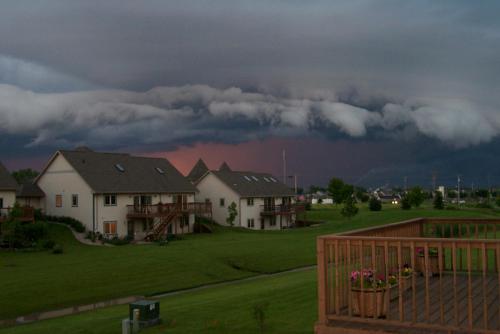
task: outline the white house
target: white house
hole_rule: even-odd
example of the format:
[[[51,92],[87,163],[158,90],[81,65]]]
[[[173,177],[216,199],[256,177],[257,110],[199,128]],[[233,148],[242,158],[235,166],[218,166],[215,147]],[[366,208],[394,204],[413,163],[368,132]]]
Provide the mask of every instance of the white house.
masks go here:
[[[6,217],[8,213],[7,209],[13,207],[16,201],[16,192],[18,185],[15,179],[11,175],[0,161],[0,220]]]
[[[227,225],[227,219],[229,215],[229,207],[233,202],[236,206],[237,215],[233,225],[253,229],[279,229],[294,226],[297,212],[300,208],[295,203],[295,195],[291,189],[270,174],[245,171],[232,171],[225,162],[218,170],[209,170],[204,162],[200,158],[187,177],[198,187],[197,197],[203,201],[208,201],[212,203],[213,219],[220,224]]]
[[[72,151],[60,150],[53,155],[35,182],[45,194],[43,201],[43,209],[47,215],[72,217],[83,223],[87,230],[101,233],[107,237],[128,237],[138,240],[146,238],[153,239],[169,234],[184,233],[192,231],[196,213],[204,210],[207,206],[198,207],[194,204],[196,188],[172,165],[165,159],[132,156],[128,154],[95,152],[87,148],[79,148]]]

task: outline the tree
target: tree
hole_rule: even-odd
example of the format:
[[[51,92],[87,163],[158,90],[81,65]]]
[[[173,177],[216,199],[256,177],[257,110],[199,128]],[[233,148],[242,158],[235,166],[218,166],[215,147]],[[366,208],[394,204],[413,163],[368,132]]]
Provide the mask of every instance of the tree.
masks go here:
[[[228,210],[228,217],[226,218],[226,222],[231,226],[235,225],[234,224],[235,219],[238,214],[237,210],[237,206],[235,202],[233,202],[229,205]]]
[[[17,171],[12,172],[12,175],[19,185],[20,184],[21,184],[32,181],[39,175],[39,172],[35,171],[30,168],[26,169],[21,169]]]
[[[500,206],[500,197],[496,197],[496,205],[499,206]]]
[[[444,209],[444,203],[442,193],[438,191],[439,192],[435,192],[434,200],[433,203],[433,207],[436,209],[440,210]]]
[[[411,205],[417,207],[417,208],[422,204],[425,199],[425,194],[420,187],[416,186],[418,187],[414,187],[409,191],[408,196],[408,198],[410,202]]]
[[[336,204],[343,203],[347,198],[352,197],[352,195],[354,191],[354,187],[351,185],[344,183],[341,179],[337,178],[332,178],[329,183],[328,189],[328,193],[332,196]]]
[[[411,208],[411,203],[409,199],[408,195],[404,195],[401,200],[401,208],[404,210],[410,210]]]
[[[344,205],[341,211],[342,216],[343,216],[349,219],[357,214],[359,210],[355,203],[355,199],[353,196],[349,196],[344,202]]]
[[[381,211],[382,207],[382,204],[380,200],[375,197],[371,197],[369,201],[369,210],[372,211]]]

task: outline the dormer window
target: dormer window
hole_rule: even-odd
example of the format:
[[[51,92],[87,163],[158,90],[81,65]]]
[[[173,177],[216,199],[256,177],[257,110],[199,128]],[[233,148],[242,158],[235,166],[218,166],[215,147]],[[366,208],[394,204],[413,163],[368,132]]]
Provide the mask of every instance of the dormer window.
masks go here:
[[[120,164],[115,164],[115,167],[118,171],[123,173],[124,171],[125,173],[125,168]]]

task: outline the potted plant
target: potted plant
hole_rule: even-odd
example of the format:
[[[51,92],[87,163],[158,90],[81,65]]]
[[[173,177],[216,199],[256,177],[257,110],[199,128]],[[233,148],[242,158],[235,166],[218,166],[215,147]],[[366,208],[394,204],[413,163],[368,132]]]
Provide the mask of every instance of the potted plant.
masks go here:
[[[411,289],[412,285],[412,281],[411,279],[413,275],[414,271],[413,270],[408,264],[404,264],[403,268],[400,273],[401,277],[400,281],[402,286],[403,291],[405,291]]]
[[[351,272],[351,292],[352,310],[354,315],[375,318],[385,317],[387,313],[388,297],[387,289],[398,283],[395,276],[391,276],[387,279],[382,275],[377,275],[375,270],[367,269],[362,269],[364,270]]]
[[[433,276],[435,274],[439,273],[439,263],[438,250],[435,248],[428,248],[428,256],[427,271],[425,265],[425,252],[424,248],[416,248],[417,257],[416,259],[417,269],[423,276],[427,272],[429,276]]]

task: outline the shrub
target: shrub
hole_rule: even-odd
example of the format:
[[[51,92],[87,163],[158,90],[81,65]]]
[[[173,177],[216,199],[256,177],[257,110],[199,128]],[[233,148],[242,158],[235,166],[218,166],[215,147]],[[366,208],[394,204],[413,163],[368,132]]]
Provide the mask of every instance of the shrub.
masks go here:
[[[55,245],[55,241],[51,240],[46,240],[42,241],[42,244],[41,244],[44,249],[52,249],[54,248],[56,244]]]
[[[491,209],[493,208],[491,204],[487,202],[480,202],[476,204],[477,209],[478,208],[487,209]]]
[[[422,204],[425,199],[426,195],[425,194],[420,187],[413,187],[409,192],[407,196],[411,205],[417,207],[417,208]]]
[[[2,224],[2,235],[3,243],[7,245],[10,248],[30,248],[47,235],[47,228],[46,224],[40,222],[35,224],[28,222],[21,222],[13,220],[10,220]]]
[[[436,209],[440,210],[444,209],[444,204],[443,197],[441,193],[442,192],[435,192],[435,197],[433,203],[433,207]]]
[[[311,211],[312,207],[311,201],[310,203],[309,201],[305,203],[305,210],[307,211]]]
[[[374,197],[371,197],[369,201],[369,210],[372,211],[381,211],[382,207],[382,205],[381,201]]]
[[[130,239],[128,237],[124,238],[121,238],[115,237],[111,239],[104,239],[104,242],[107,243],[117,246],[119,246],[126,245],[130,243]]]
[[[342,216],[346,217],[349,219],[357,214],[359,210],[357,206],[356,208],[355,200],[353,196],[350,196],[345,200],[344,205],[341,211]]]
[[[370,196],[364,193],[358,198],[360,199],[362,203],[364,203],[368,202],[371,198]]]
[[[67,225],[71,227],[77,232],[81,233],[85,232],[85,226],[79,221],[71,217],[61,216],[51,216],[47,215],[46,217],[45,215],[45,220],[55,222],[61,223]]]
[[[54,254],[61,254],[63,253],[63,249],[61,245],[57,244],[53,247],[52,252]]]
[[[497,206],[500,206],[500,197],[497,197],[495,201]]]
[[[404,210],[410,210],[411,208],[411,203],[407,195],[405,195],[401,200],[401,208]]]

